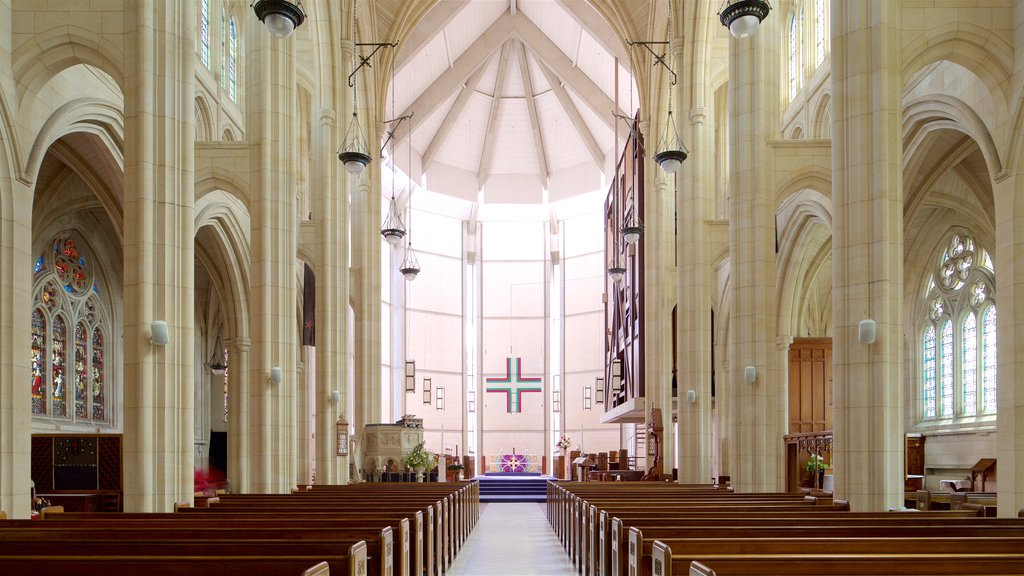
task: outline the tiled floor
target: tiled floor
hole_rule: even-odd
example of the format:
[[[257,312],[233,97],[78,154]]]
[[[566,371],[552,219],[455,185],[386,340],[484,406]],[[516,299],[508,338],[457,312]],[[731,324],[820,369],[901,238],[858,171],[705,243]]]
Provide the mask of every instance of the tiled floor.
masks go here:
[[[447,573],[448,576],[570,576],[576,574],[572,564],[551,528],[545,516],[543,503],[483,503],[481,517]]]

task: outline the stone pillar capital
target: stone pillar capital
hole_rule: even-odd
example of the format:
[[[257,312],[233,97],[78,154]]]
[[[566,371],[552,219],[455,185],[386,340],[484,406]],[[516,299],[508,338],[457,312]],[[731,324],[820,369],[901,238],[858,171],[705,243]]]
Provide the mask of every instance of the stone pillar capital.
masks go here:
[[[250,351],[252,344],[252,339],[245,337],[238,337],[236,338],[227,339],[225,342],[231,352],[246,353]]]
[[[780,351],[784,351],[788,350],[793,341],[793,336],[789,335],[779,335],[776,339],[776,349]]]

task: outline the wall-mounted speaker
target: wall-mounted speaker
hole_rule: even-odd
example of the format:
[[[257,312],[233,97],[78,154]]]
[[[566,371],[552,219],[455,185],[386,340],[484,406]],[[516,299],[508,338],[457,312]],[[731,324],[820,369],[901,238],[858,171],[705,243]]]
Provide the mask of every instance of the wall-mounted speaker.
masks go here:
[[[275,384],[280,384],[283,378],[282,369],[275,366],[270,369],[270,373],[269,377],[271,382]]]
[[[160,320],[155,320],[151,322],[151,335],[150,337],[152,344],[162,346],[169,344],[169,334],[167,322]]]
[[[756,367],[752,365],[747,365],[744,370],[744,381],[749,384],[755,383],[756,379]]]
[[[866,319],[860,321],[858,325],[858,341],[864,344],[871,344],[875,342],[876,338],[876,322],[872,319]]]

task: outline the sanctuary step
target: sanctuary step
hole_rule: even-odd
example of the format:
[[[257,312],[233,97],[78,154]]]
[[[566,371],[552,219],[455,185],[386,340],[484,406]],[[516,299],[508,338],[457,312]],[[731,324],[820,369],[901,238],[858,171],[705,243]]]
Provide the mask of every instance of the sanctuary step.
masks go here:
[[[480,502],[546,502],[547,482],[554,479],[553,477],[539,474],[519,473],[490,473],[480,476],[476,476],[473,480],[479,482]]]

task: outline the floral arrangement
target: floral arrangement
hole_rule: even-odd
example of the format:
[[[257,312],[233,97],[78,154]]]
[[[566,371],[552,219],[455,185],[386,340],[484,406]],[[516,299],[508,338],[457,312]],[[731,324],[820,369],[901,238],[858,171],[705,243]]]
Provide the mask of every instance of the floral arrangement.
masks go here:
[[[448,465],[447,468],[448,470],[459,471],[463,470],[464,468],[463,464],[459,462],[455,462],[453,463]]]
[[[433,469],[437,462],[436,456],[424,448],[424,443],[421,442],[403,457],[403,462],[408,468],[413,469],[421,468],[427,470]]]
[[[51,506],[51,502],[44,498],[40,497],[36,497],[33,502],[32,507],[34,511],[38,512],[47,507]]]
[[[807,462],[804,467],[806,471],[814,473],[820,471],[826,470],[829,466],[829,465],[825,463],[824,458],[820,455],[816,453],[812,453],[809,457]]]
[[[569,437],[564,434],[561,434],[559,440],[555,444],[556,447],[563,450],[567,450],[571,445],[571,441]]]

